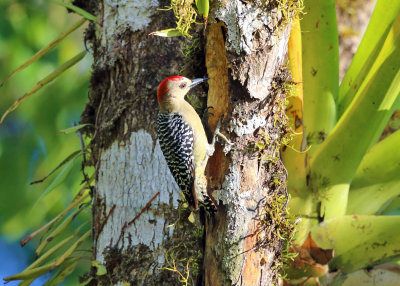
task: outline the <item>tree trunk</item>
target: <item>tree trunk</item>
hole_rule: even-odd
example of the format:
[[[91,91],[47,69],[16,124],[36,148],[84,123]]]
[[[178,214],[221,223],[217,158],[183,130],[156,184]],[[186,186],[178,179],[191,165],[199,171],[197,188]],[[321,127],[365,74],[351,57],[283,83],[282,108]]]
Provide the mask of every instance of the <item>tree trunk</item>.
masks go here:
[[[93,192],[93,234],[95,259],[106,265],[107,275],[97,276],[94,270],[92,283],[100,285],[122,285],[125,281],[133,285],[239,285],[269,285],[276,282],[278,267],[281,262],[282,239],[279,233],[285,230],[275,218],[285,216],[286,196],[286,174],[280,159],[279,150],[286,124],[284,91],[280,87],[286,75],[282,68],[286,55],[289,26],[276,31],[282,20],[276,4],[255,4],[251,1],[212,1],[205,38],[201,29],[193,32],[193,38],[202,37],[201,48],[185,58],[181,52],[181,45],[189,43],[189,39],[149,36],[150,32],[175,27],[175,19],[171,11],[157,10],[171,4],[167,1],[92,1],[79,5],[98,16],[98,23],[90,26],[87,35],[92,45],[94,60],[88,105],[82,116],[82,123],[93,124],[86,131],[92,138],[90,164],[96,167],[96,187]],[[218,144],[215,154],[209,161],[207,172],[209,191],[218,203],[218,212],[215,218],[201,217],[195,212],[195,221],[188,219],[191,211],[182,204],[180,192],[168,169],[156,136],[156,117],[158,110],[155,91],[163,78],[179,73],[186,63],[185,75],[189,78],[209,75],[209,86],[207,104],[214,107],[208,124],[213,131],[220,116],[224,115],[222,130],[234,144]]]

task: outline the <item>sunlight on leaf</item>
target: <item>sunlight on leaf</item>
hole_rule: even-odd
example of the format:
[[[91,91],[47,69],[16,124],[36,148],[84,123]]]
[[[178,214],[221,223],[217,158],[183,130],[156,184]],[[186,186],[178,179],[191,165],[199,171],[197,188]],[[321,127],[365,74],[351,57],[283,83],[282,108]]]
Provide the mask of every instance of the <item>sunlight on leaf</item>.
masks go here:
[[[13,111],[23,102],[30,96],[55,79],[62,73],[67,70],[78,62],[86,55],[86,51],[83,51],[70,60],[66,62],[35,85],[31,90],[26,93],[16,101],[13,104],[3,115],[0,121],[0,125],[1,125],[5,118],[9,113]]]
[[[77,29],[81,26],[86,22],[86,19],[81,19],[75,24],[66,31],[60,35],[46,46],[40,50],[33,56],[17,68],[0,84],[0,88],[1,87],[11,78],[16,74],[38,60],[47,53],[58,44],[71,33]]]

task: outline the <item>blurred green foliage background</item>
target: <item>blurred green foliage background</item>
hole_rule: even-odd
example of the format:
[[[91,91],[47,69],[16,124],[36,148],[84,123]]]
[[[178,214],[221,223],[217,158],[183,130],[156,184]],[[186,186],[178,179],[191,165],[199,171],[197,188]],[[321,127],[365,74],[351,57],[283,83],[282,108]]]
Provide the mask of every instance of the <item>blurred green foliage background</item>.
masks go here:
[[[66,207],[79,190],[82,179],[80,160],[76,160],[73,167],[67,177],[60,185],[38,201],[39,198],[55,176],[51,177],[42,184],[30,185],[30,182],[44,177],[71,153],[80,148],[80,142],[76,133],[66,134],[55,134],[60,130],[70,127],[74,121],[78,123],[87,98],[91,59],[90,53],[82,61],[64,73],[58,78],[25,101],[19,108],[8,116],[0,127],[0,235],[8,243],[16,242],[54,217]],[[68,13],[66,8],[43,0],[10,1],[0,0],[0,82],[4,79],[16,68],[81,18],[75,14]],[[0,111],[2,115],[12,103],[30,89],[41,79],[84,49],[83,35],[87,22],[82,27],[70,35],[48,54],[15,76],[0,89]],[[80,215],[72,224],[71,229],[76,228],[84,221],[90,221],[90,213],[86,212]],[[0,276],[15,274],[4,270],[0,272]],[[17,270],[21,272],[28,261],[21,261],[21,267]],[[26,246],[32,248],[37,245],[37,239]],[[33,250],[24,250],[32,255],[29,260],[33,260]]]

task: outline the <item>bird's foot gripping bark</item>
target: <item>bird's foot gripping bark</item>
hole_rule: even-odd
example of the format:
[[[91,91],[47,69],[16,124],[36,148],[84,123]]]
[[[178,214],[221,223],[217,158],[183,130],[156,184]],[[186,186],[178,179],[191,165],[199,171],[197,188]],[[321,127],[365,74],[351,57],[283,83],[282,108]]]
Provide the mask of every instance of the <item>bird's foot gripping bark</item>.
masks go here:
[[[229,145],[233,145],[234,144],[230,142],[225,135],[220,132],[221,123],[223,118],[223,116],[221,116],[218,121],[218,123],[214,133],[213,139],[211,144],[214,146],[215,146],[216,137],[218,136],[219,137],[227,144]]]
[[[221,123],[223,118],[223,116],[221,116],[218,122],[217,126],[215,130],[211,144],[208,145],[206,156],[204,160],[202,165],[205,167],[208,161],[208,158],[214,154],[215,150],[215,144],[217,136],[221,138],[226,144],[230,146],[234,144],[227,139],[227,137],[220,132]]]

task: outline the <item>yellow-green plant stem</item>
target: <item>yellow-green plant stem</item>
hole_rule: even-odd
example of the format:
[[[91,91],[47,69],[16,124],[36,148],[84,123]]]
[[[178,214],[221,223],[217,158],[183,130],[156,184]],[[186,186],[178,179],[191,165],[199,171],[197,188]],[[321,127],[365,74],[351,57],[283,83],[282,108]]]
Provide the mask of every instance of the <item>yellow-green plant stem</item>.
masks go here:
[[[304,102],[304,112],[303,121],[308,143],[311,147],[309,151],[311,155],[317,148],[334,126],[336,119],[335,101],[337,97],[339,80],[338,76],[339,70],[338,35],[336,19],[335,0],[304,0],[304,13],[300,22],[302,34],[303,70]]]
[[[338,100],[338,118],[343,114],[350,104],[369,71],[370,72],[371,68],[375,61],[377,56],[393,22],[400,12],[400,1],[386,0],[379,0],[376,4],[375,8],[366,31],[360,44],[344,77],[340,86]]]
[[[292,141],[288,144],[291,146],[283,146],[282,157],[288,173],[288,178],[287,187],[290,195],[289,206],[290,212],[294,217],[302,219],[298,223],[296,229],[295,244],[302,245],[307,237],[313,222],[310,219],[312,217],[313,207],[312,195],[309,192],[306,185],[306,152],[304,144],[303,115],[303,89],[302,66],[302,53],[301,32],[300,23],[297,15],[292,23],[288,46],[288,67],[291,72],[294,83],[293,88],[287,98],[289,103],[286,109],[286,114],[289,120],[289,125],[295,134]],[[317,218],[314,222],[317,223]]]

